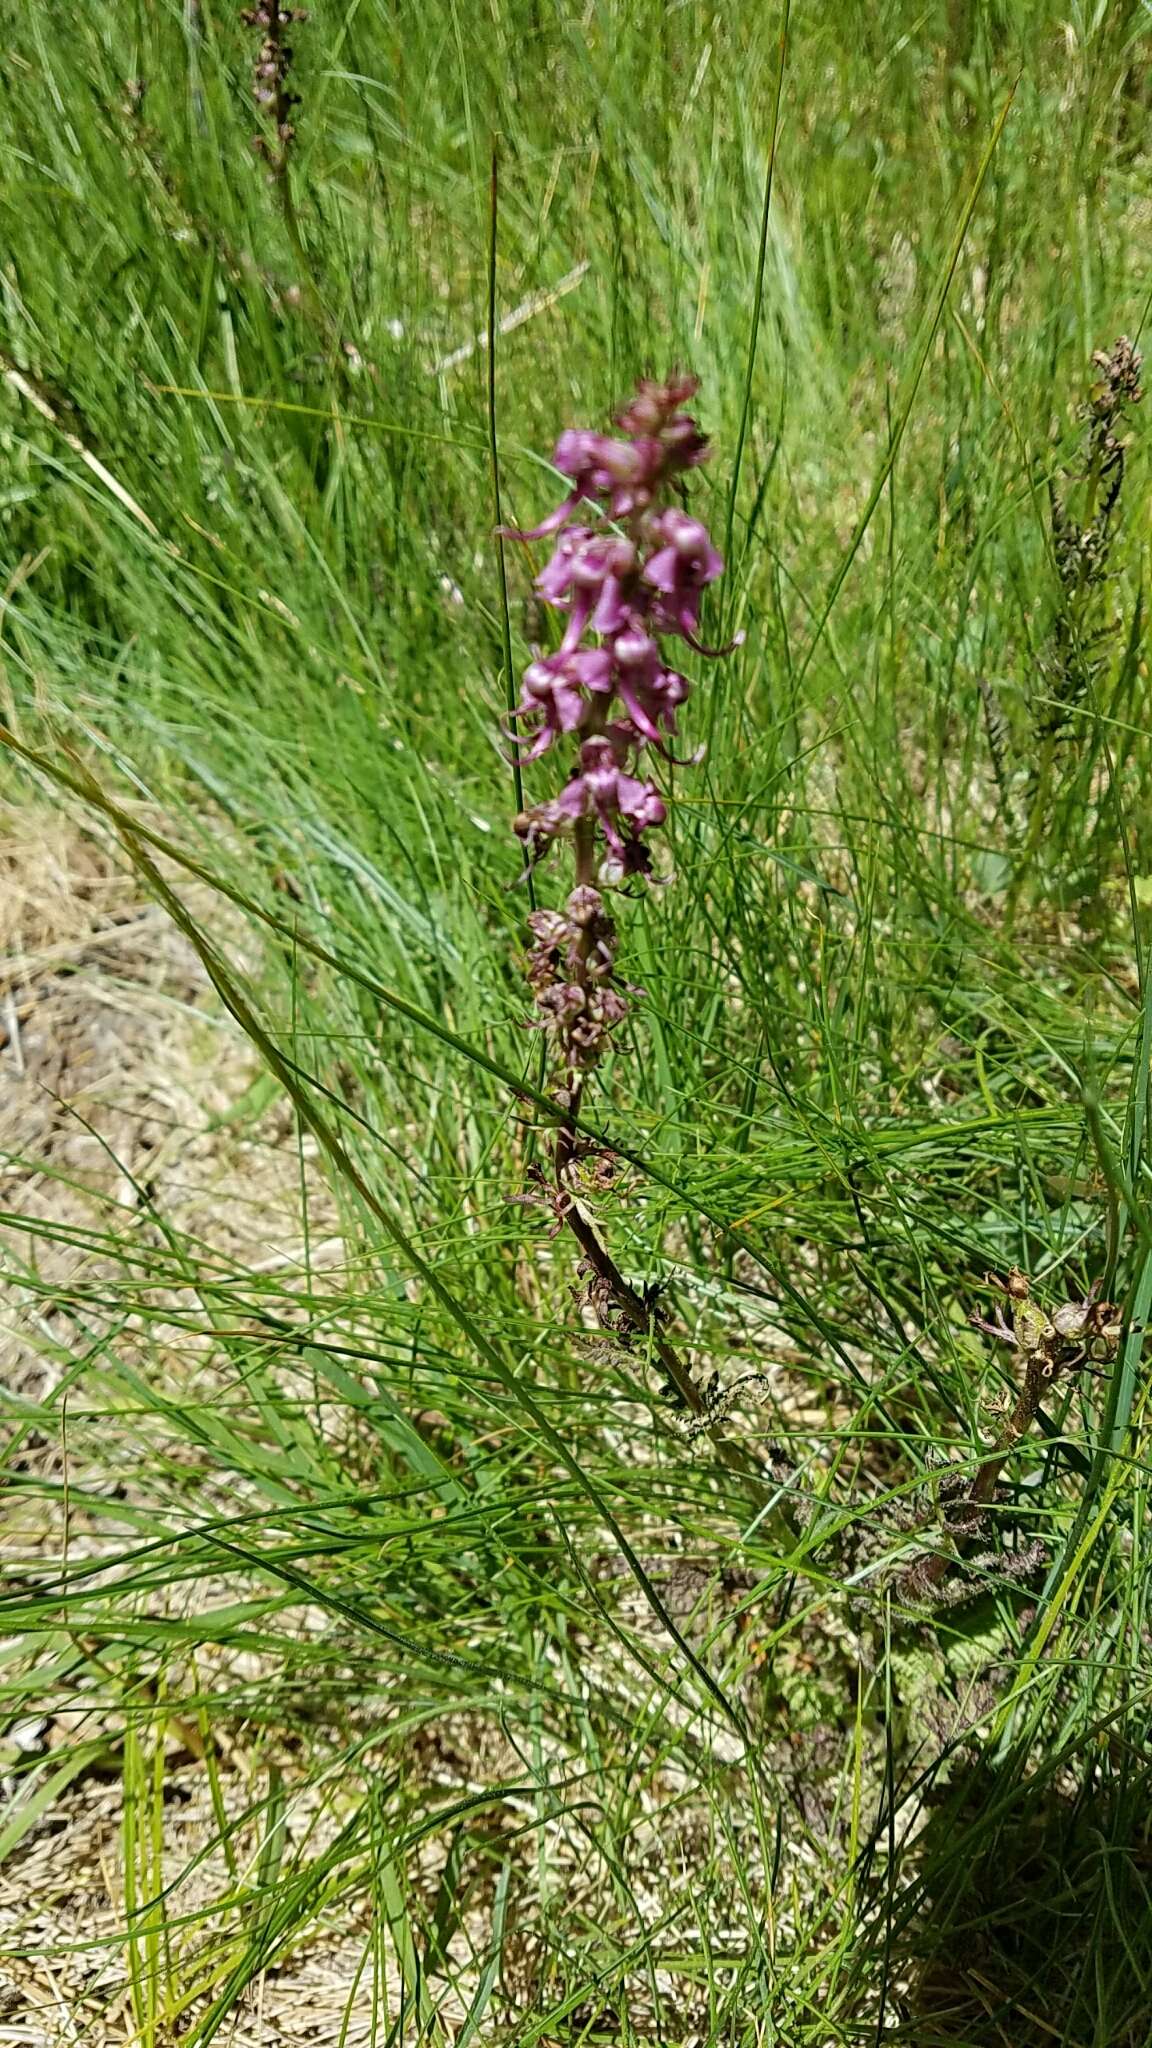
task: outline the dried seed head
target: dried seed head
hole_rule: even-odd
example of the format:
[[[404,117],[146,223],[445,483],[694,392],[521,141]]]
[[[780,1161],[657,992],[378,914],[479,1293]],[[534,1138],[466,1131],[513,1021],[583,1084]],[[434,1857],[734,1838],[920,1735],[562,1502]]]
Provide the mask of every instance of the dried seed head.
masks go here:
[[[292,108],[299,104],[299,96],[290,90],[288,82],[293,60],[293,48],[285,38],[285,29],[294,23],[308,19],[305,10],[280,7],[277,0],[264,0],[264,4],[242,10],[240,17],[245,26],[263,31],[263,38],[253,67],[253,98],[259,110],[269,116],[276,144],[273,149],[267,134],[253,140],[256,153],[270,165],[274,179],[283,176],[296,132],[291,116]]]
[[[1099,374],[1089,394],[1088,409],[1094,418],[1110,420],[1127,406],[1133,406],[1141,402],[1143,395],[1140,379],[1142,360],[1140,352],[1127,336],[1119,336],[1111,351],[1097,351],[1093,357],[1093,366]]]

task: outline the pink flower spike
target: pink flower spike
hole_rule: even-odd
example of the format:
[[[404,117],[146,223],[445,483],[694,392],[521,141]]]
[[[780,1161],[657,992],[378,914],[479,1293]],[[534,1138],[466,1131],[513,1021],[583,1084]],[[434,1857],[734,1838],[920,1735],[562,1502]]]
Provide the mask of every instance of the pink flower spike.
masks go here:
[[[550,559],[535,580],[540,599],[564,616],[558,651],[536,657],[525,670],[514,722],[531,721],[516,743],[533,762],[559,741],[570,741],[576,758],[560,791],[522,810],[514,825],[524,848],[526,875],[557,840],[568,840],[575,859],[575,882],[565,911],[536,911],[528,922],[534,941],[526,967],[540,1023],[554,1034],[564,1063],[566,1101],[578,1100],[583,1077],[601,1059],[608,1036],[626,1014],[628,986],[616,977],[616,930],[603,909],[602,887],[655,876],[646,834],[666,823],[666,800],[654,783],[635,771],[646,745],[671,762],[679,710],[691,694],[689,681],[667,662],[665,635],[678,635],[703,656],[720,656],[743,642],[742,632],[725,648],[708,648],[698,637],[703,594],[725,567],[705,524],[672,499],[673,481],[708,458],[707,440],[686,407],[696,394],[696,379],[676,373],[663,382],[644,380],[616,420],[622,436],[569,428],[556,443],[553,462],[568,484],[563,500],[525,538],[555,537]]]

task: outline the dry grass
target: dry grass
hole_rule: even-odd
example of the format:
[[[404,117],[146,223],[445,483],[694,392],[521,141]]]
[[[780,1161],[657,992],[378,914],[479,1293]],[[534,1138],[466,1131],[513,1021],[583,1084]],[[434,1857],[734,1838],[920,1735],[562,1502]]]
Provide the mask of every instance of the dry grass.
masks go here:
[[[296,1269],[331,1269],[344,1257],[334,1204],[280,1105],[249,1104],[255,1072],[250,1048],[219,1008],[194,950],[140,890],[108,842],[62,815],[9,805],[0,816],[0,1185],[6,1222],[0,1231],[0,1375],[10,1447],[29,1406],[44,1414],[92,1335],[100,1284],[116,1277],[123,1247],[154,1242],[158,1217],[220,1267],[279,1273],[289,1295]],[[0,1873],[0,2042],[37,2047],[139,2039],[125,1972],[125,1700],[115,1684],[48,1693],[41,1713],[10,1728],[0,1755],[7,1792],[19,1796],[12,1767],[91,1743],[93,1755],[25,1833]],[[60,1484],[106,1491],[116,1448],[105,1422],[66,1421],[63,1402],[58,1434],[26,1429],[12,1459],[3,1538],[10,1574],[48,1575],[132,1530],[132,1508],[149,1504],[153,1480],[138,1462],[120,1469],[123,1523],[69,1506]],[[221,1937],[228,1915],[212,1913],[230,1883],[199,1726],[136,1698],[149,1712],[146,1740],[160,1746],[164,1873],[191,1952]],[[258,1984],[236,2045],[326,2039],[338,2028],[364,1958],[365,1930],[346,1912],[311,1926],[306,1946]],[[270,1760],[240,1715],[210,1733],[219,1798],[234,1827],[233,1868],[250,1864],[259,1847],[257,1774]],[[120,1339],[170,1375],[170,1399],[219,1395],[219,1362],[176,1324],[166,1330],[153,1289],[147,1321],[131,1318]],[[308,1786],[309,1757],[290,1745],[277,1760],[288,1798],[287,1840],[307,1831],[314,1853],[340,1825],[338,1806]],[[258,1686],[272,1666],[209,1646],[197,1653],[193,1687],[209,1693]],[[212,1607],[222,1588],[200,1578],[182,1588],[186,1614]],[[357,2020],[347,2042],[368,2038]]]

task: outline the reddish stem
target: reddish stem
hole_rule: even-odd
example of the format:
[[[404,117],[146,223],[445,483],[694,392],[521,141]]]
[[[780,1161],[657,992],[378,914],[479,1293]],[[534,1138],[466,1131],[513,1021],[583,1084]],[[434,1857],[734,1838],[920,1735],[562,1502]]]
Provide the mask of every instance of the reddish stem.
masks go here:
[[[1046,1382],[1041,1361],[1033,1360],[1027,1365],[1024,1385],[990,1455],[980,1464],[967,1491],[951,1510],[953,1520],[963,1522],[966,1510],[971,1510],[972,1531],[956,1535],[957,1553],[961,1555],[979,1519],[980,1510],[991,1501],[1008,1456],[1030,1429],[1038,1412]],[[906,1596],[919,1600],[941,1582],[955,1560],[954,1555],[937,1550],[917,1558],[900,1577],[899,1587]]]

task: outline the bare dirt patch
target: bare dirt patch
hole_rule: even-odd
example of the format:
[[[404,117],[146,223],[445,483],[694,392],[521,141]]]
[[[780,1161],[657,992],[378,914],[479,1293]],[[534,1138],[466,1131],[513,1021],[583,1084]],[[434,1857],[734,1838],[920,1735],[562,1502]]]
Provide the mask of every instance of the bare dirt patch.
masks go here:
[[[295,1275],[339,1268],[345,1254],[335,1204],[284,1104],[264,1090],[251,1046],[220,1008],[195,950],[140,888],[113,842],[64,815],[12,803],[0,809],[0,1534],[7,1586],[34,1592],[137,1531],[157,1485],[128,1434],[118,1454],[116,1415],[95,1416],[100,1352],[114,1340],[120,1357],[168,1380],[171,1401],[212,1401],[222,1384],[211,1344],[188,1332],[187,1294],[171,1281],[148,1291],[146,1317],[125,1309],[125,1285],[170,1235],[216,1272],[275,1273],[290,1307]],[[130,1813],[143,1757],[163,1818],[159,1880],[178,1886],[188,1954],[227,1939],[227,1914],[214,1910],[259,1852],[270,1747],[205,1728],[125,1672],[116,1651],[83,1636],[47,1670],[42,1639],[10,1639],[3,1647],[8,1709],[0,1708],[0,1841],[0,2041],[37,2047],[140,2039],[140,1966],[148,1969],[149,1940],[124,1941],[141,1871],[129,1874]],[[307,1942],[254,1983],[235,2042],[316,2040],[317,2013],[330,2013],[338,2030],[364,1959],[365,1931],[347,1911],[314,1921]],[[306,1756],[289,1745],[274,1763],[286,1797],[285,1839],[306,1826],[312,1851],[342,1824],[337,1801],[316,1797]],[[258,1684],[263,1674],[211,1644],[196,1650],[193,1688],[205,1693]],[[242,958],[250,936],[222,921],[220,902],[180,881],[183,897]],[[176,1597],[185,1617],[222,1599],[222,1587],[206,1579],[185,1580]],[[233,1834],[226,1854],[220,1842],[222,1812]]]

